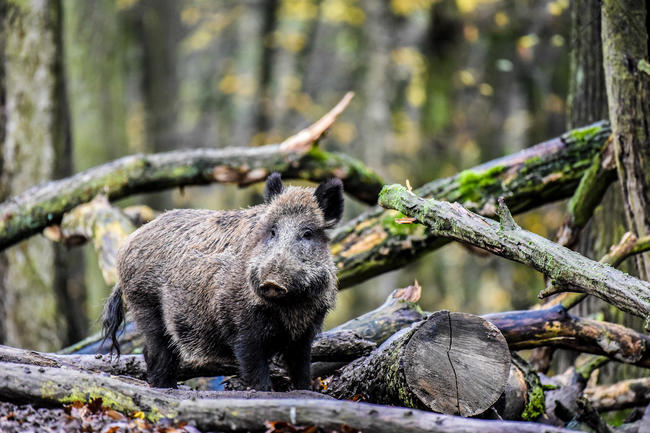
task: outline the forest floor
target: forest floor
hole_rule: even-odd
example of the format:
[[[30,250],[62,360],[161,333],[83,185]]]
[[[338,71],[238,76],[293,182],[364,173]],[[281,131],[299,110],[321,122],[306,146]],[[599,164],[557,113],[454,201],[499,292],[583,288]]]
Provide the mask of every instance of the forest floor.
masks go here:
[[[185,421],[179,422],[168,419],[163,419],[156,423],[151,423],[144,419],[144,413],[138,412],[127,415],[104,406],[101,399],[97,399],[88,404],[83,404],[78,401],[59,408],[52,408],[38,407],[30,404],[24,405],[18,405],[0,401],[0,432],[7,433],[47,432],[52,433],[133,433],[137,432],[154,433],[205,433]],[[283,422],[267,421],[264,427],[266,433],[339,433],[334,431],[321,429],[316,426],[308,426],[302,427]],[[340,433],[357,433],[358,430],[345,426]]]

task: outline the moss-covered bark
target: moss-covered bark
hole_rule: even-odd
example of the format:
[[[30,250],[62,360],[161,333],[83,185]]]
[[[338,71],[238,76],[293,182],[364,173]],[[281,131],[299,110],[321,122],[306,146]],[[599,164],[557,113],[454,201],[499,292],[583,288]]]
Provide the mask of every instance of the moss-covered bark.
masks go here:
[[[570,131],[564,135],[511,155],[503,157],[464,171],[453,177],[435,180],[416,190],[416,195],[460,203],[468,209],[488,217],[495,217],[497,197],[504,196],[513,213],[519,213],[546,203],[571,196],[585,171],[603,146],[610,134],[609,126],[605,123],[597,123],[590,126]],[[428,252],[449,242],[425,230],[423,226],[415,224],[399,224],[394,221],[400,216],[399,212],[375,207],[336,230],[333,239],[332,249],[339,272],[339,284],[344,288],[371,277],[401,267]]]
[[[378,202],[383,206],[396,209],[414,218],[428,228],[430,233],[474,245],[506,258],[526,264],[538,270],[554,280],[557,285],[597,296],[622,309],[645,319],[650,318],[650,283],[637,279],[615,269],[593,261],[546,239],[517,227],[503,202],[500,203],[501,219],[499,223],[473,213],[456,203],[452,204],[431,199],[427,200],[417,196],[404,187],[397,185],[390,185],[383,188]]]

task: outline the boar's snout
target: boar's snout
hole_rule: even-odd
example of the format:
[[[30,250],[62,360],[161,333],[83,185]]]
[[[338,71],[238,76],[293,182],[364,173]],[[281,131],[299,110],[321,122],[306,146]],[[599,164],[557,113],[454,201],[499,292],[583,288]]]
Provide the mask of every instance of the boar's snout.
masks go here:
[[[258,290],[259,295],[265,298],[270,299],[275,299],[280,298],[288,294],[288,289],[275,281],[270,280],[266,280],[259,285]]]

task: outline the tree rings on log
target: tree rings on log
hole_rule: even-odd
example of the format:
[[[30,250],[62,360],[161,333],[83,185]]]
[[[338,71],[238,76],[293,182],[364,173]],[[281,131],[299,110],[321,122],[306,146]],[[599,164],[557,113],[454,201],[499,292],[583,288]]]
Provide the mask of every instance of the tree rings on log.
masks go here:
[[[411,391],[428,407],[433,411],[464,416],[472,416],[482,413],[495,403],[504,391],[509,376],[510,366],[510,354],[506,340],[497,327],[483,318],[469,314],[445,311],[440,311],[433,314],[414,332],[406,346],[402,360],[406,381]]]

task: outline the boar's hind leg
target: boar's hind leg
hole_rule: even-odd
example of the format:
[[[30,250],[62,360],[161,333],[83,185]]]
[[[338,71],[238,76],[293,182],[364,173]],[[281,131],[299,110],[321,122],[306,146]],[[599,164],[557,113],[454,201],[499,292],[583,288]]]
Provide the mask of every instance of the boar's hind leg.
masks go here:
[[[150,317],[142,327],[139,322],[138,324],[145,338],[145,347],[144,354],[147,367],[147,375],[148,381],[153,387],[164,388],[176,388],[177,384],[176,380],[179,362],[178,353],[171,343],[171,340],[165,331],[165,326],[160,315],[155,313],[154,317]]]

